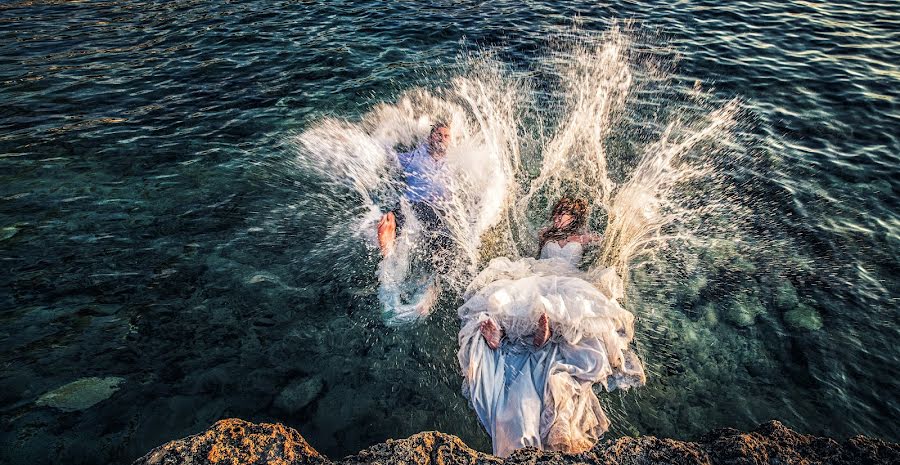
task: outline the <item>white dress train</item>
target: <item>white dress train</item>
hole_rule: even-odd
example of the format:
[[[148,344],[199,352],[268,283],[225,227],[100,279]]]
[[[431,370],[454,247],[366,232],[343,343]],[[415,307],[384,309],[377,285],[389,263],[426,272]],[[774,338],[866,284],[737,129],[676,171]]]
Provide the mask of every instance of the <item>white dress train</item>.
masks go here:
[[[494,454],[503,458],[518,448],[528,446],[574,453],[589,449],[609,427],[609,422],[592,388],[597,382],[609,390],[643,385],[645,381],[643,366],[629,346],[633,338],[633,315],[620,306],[616,299],[621,298],[622,284],[612,269],[604,270],[588,283],[588,276],[577,268],[582,256],[582,244],[571,242],[562,248],[555,242],[547,242],[539,260],[529,258],[513,261],[506,258],[495,258],[476,278],[465,293],[466,302],[458,310],[461,321],[458,357],[464,378],[463,391],[492,439]],[[499,349],[491,350],[480,333],[480,323],[490,318],[506,335]],[[550,341],[541,348],[534,347],[532,340],[541,313],[548,315],[552,335]]]

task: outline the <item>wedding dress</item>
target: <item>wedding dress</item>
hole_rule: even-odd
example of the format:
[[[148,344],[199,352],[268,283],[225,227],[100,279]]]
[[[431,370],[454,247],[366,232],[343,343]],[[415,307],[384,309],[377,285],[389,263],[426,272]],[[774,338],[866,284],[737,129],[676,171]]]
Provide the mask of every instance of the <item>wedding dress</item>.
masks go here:
[[[463,391],[492,439],[494,454],[503,457],[520,448],[527,446],[573,453],[589,449],[610,426],[592,387],[598,383],[608,390],[644,385],[645,381],[643,366],[629,346],[633,338],[633,315],[616,302],[622,297],[622,282],[611,268],[590,277],[576,267],[582,258],[583,246],[571,241],[561,248],[557,242],[548,242],[541,251],[541,258],[512,261],[506,258],[496,258],[477,276],[464,295],[466,301],[458,310],[461,321],[458,357],[464,378]],[[491,350],[480,333],[480,323],[490,319],[505,335],[498,350]],[[539,349],[533,345],[533,336],[542,313],[548,317],[552,334],[550,340]]]

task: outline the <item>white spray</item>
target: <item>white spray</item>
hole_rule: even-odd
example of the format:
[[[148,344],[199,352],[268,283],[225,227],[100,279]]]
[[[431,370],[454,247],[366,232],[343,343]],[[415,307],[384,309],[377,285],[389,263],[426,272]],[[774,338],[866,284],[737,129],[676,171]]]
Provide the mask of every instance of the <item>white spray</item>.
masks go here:
[[[630,36],[615,26],[600,35],[580,35],[540,61],[539,69],[527,75],[547,76],[541,86],[512,71],[488,51],[462,58],[464,72],[450,80],[446,88],[408,90],[393,104],[379,104],[357,122],[329,119],[320,121],[297,138],[300,167],[316,173],[330,193],[351,192],[357,214],[347,228],[374,246],[377,218],[395,206],[404,190],[395,153],[422,143],[436,120],[451,125],[451,140],[446,159],[450,167],[448,200],[437,206],[458,251],[447,275],[441,278],[444,290],[463,290],[485,259],[500,255],[514,258],[536,254],[536,232],[546,220],[550,207],[561,195],[575,195],[589,201],[591,218],[605,220],[605,242],[588,260],[588,272],[596,274],[611,266],[627,280],[628,266],[674,237],[690,237],[691,218],[717,205],[713,199],[702,205],[684,196],[684,185],[715,177],[715,169],[706,161],[712,152],[697,154],[727,139],[738,108],[736,101],[691,117],[677,112],[652,141],[632,141],[627,147],[611,146],[610,142],[628,111],[634,91],[647,83],[664,81],[635,60]],[[421,227],[407,211],[408,223],[398,238],[396,249],[379,267],[379,294],[389,323],[411,322],[423,317],[437,297],[434,288],[427,285],[430,276],[417,265],[422,261]],[[610,165],[631,167],[615,177],[610,172]],[[553,89],[549,92],[536,92],[538,87]]]

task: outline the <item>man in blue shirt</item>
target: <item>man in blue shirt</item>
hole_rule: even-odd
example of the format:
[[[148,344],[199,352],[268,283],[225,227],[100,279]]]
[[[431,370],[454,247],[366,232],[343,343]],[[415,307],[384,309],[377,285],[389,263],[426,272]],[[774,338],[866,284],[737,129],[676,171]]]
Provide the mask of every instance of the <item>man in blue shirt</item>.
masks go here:
[[[450,125],[445,123],[438,123],[433,126],[426,142],[412,151],[398,154],[398,160],[403,171],[406,187],[402,197],[407,199],[414,214],[422,224],[427,235],[429,248],[436,254],[442,254],[450,246],[451,242],[443,222],[435,207],[447,198],[448,192],[446,185],[448,174],[445,159],[450,137]],[[382,216],[378,224],[378,240],[382,254],[386,255],[392,250],[397,233],[403,226],[404,220],[400,207]]]

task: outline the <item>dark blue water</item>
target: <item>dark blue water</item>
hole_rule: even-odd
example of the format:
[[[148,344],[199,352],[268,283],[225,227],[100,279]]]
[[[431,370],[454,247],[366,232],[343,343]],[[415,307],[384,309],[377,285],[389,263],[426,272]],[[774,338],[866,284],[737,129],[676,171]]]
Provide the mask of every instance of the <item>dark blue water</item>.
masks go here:
[[[584,31],[604,31],[615,19],[635,19],[636,31],[672,48],[676,84],[700,80],[721,99],[741,97],[747,109],[742,137],[760,161],[746,176],[746,207],[759,217],[748,243],[710,247],[700,265],[661,285],[652,268],[635,270],[628,301],[638,320],[639,348],[650,369],[648,387],[626,395],[603,396],[615,419],[611,434],[651,434],[690,439],[715,426],[747,427],[773,418],[806,432],[842,437],[860,433],[900,441],[900,311],[900,200],[900,8],[894,2],[744,2],[614,2],[603,7],[587,2],[388,2],[98,2],[14,1],[0,4],[0,448],[0,463],[128,463],[164,441],[191,434],[224,417],[283,422],[300,430],[314,446],[335,458],[385,439],[438,428],[486,451],[488,442],[460,393],[452,310],[415,329],[388,329],[377,315],[374,251],[361,244],[331,257],[307,253],[335,224],[315,214],[314,183],[286,167],[293,154],[289,138],[326,115],[351,118],[413,86],[440,86],[463,48],[496,47],[502,59],[525,70],[541,57],[549,35],[569,31],[574,17]],[[44,395],[77,380],[85,380],[62,394],[64,409]]]

